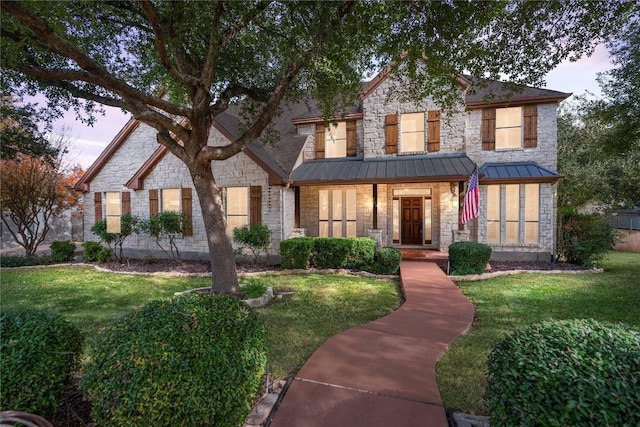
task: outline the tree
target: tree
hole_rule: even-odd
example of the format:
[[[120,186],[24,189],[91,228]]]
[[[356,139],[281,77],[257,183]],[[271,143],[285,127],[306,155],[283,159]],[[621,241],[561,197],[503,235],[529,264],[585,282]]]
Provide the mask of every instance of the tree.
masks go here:
[[[37,123],[39,119],[35,106],[30,104],[19,106],[10,95],[0,95],[0,133],[2,136],[2,144],[0,144],[0,159],[7,160],[16,160],[20,154],[41,158],[45,158],[52,161],[58,156],[58,149],[49,142],[38,128]]]
[[[416,97],[434,94],[444,107],[459,100],[460,87],[455,76],[464,70],[479,77],[497,78],[502,73],[518,83],[537,83],[553,67],[567,57],[577,59],[621,26],[632,9],[631,2],[476,2],[371,1],[301,2],[256,0],[243,2],[203,1],[137,1],[109,2],[2,2],[1,26],[2,83],[16,93],[41,91],[47,95],[51,112],[65,106],[90,113],[97,104],[119,107],[157,130],[157,140],[187,166],[199,198],[211,257],[213,291],[234,292],[238,283],[231,243],[227,235],[220,189],[211,174],[216,161],[233,157],[254,139],[267,140],[269,124],[284,100],[317,99],[328,120],[357,97],[362,76],[387,63],[398,77],[412,82],[401,95]],[[226,146],[206,146],[214,118],[236,103],[240,105],[244,132]]]
[[[17,160],[0,160],[0,209],[2,220],[13,237],[15,241],[23,247],[27,256],[35,253],[39,244],[43,242],[50,228],[52,218],[58,217],[67,209],[77,204],[78,198],[73,188],[74,178],[81,172],[76,169],[75,174],[66,175],[60,171],[57,164],[52,164],[49,160],[19,154]]]

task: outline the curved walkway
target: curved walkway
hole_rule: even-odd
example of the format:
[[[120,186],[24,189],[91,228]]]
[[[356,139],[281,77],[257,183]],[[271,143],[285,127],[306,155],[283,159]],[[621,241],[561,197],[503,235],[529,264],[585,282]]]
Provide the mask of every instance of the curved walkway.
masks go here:
[[[271,423],[270,427],[413,427],[447,427],[447,420],[435,379],[435,363],[451,342],[469,328],[473,319],[474,307],[435,263],[402,261],[400,270],[406,301],[400,308],[385,317],[342,332],[330,338],[307,361],[292,382]]]

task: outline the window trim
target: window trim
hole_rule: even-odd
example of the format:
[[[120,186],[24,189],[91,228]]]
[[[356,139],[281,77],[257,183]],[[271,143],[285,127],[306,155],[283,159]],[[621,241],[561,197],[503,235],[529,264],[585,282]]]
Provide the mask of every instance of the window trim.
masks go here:
[[[425,112],[423,111],[421,112],[413,112],[401,113],[399,122],[400,126],[399,149],[397,154],[417,153],[421,153],[425,152],[425,145],[426,135]],[[421,120],[417,120],[418,123],[422,123],[422,130],[417,130],[405,131],[403,128],[404,118],[410,116],[414,116],[417,115],[421,116]],[[409,150],[405,149],[405,135],[417,135],[418,145],[417,150]],[[422,144],[419,144],[421,140]]]

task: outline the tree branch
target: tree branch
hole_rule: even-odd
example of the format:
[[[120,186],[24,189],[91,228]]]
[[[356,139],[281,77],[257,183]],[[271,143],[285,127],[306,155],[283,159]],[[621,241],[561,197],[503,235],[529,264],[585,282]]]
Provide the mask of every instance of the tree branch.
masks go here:
[[[3,9],[20,21],[38,37],[45,50],[75,61],[81,69],[92,75],[100,81],[100,85],[125,98],[135,99],[165,111],[170,114],[180,115],[189,118],[191,114],[188,108],[176,105],[157,97],[151,96],[133,87],[113,76],[110,72],[67,41],[58,35],[45,23],[38,17],[31,12],[15,2],[5,1],[3,5]],[[45,77],[38,77],[45,80],[52,80]]]

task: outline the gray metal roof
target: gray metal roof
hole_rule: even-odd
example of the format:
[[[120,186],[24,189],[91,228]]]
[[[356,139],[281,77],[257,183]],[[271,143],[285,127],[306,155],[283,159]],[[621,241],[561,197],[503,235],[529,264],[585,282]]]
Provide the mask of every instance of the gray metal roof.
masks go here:
[[[479,169],[481,176],[481,182],[494,181],[506,182],[516,181],[520,182],[530,180],[538,182],[555,182],[562,176],[543,167],[534,162],[530,161],[528,162],[515,162],[493,163],[486,163]]]
[[[412,182],[434,182],[467,180],[476,165],[465,155],[461,154],[445,155],[402,156],[371,159],[355,158],[327,159],[308,161],[303,163],[291,173],[290,180],[292,185],[311,185],[365,183]]]

